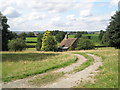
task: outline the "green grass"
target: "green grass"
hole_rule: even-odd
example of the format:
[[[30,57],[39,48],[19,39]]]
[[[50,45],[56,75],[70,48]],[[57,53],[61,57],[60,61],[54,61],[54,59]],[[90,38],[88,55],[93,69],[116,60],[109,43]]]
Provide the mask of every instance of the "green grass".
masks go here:
[[[36,46],[37,43],[26,43],[26,45],[29,45]]]
[[[93,58],[85,53],[75,53],[78,54],[83,55],[87,60],[87,61],[83,63],[83,64],[78,67],[77,67],[72,71],[74,72],[78,72],[83,70],[87,67],[93,64],[94,60]]]
[[[53,73],[48,73],[45,75],[37,77],[35,79],[28,81],[30,84],[38,86],[45,85],[43,84],[48,84],[52,82],[55,82],[56,80],[64,75],[64,73],[59,73],[51,72]]]
[[[101,57],[102,57],[102,61],[103,65],[101,67],[100,66],[98,70],[100,70],[100,71],[96,76],[95,78],[96,80],[94,84],[90,83],[89,82],[85,84],[81,84],[76,87],[79,88],[118,88],[118,50],[113,48],[102,48],[104,49],[93,50],[85,51],[96,55],[97,55]]]
[[[76,62],[77,59],[78,58],[73,55],[65,54],[46,53],[25,53],[23,52],[19,53],[15,52],[11,53],[10,52],[8,53],[3,53],[3,61],[2,66],[3,64],[2,71],[2,77],[3,75],[2,79],[5,83],[6,82],[13,80],[24,78],[29,76],[38,74],[43,73],[50,70],[62,67],[64,67],[71,64],[72,63]]]
[[[26,41],[37,41],[37,37],[28,37],[27,36]]]
[[[68,38],[74,38],[76,36],[74,35],[68,35]]]

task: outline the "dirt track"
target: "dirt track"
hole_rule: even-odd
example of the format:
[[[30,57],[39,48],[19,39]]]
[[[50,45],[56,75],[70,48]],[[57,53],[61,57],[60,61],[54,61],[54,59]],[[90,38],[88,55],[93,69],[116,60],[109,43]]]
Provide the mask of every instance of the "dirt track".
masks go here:
[[[32,85],[31,86],[28,82],[28,80],[31,80],[38,76],[43,75],[47,74],[46,73],[27,78],[18,80],[4,84],[3,83],[3,88],[70,88],[74,86],[76,86],[76,85],[81,83],[81,81],[88,81],[88,80],[92,82],[94,82],[94,78],[93,78],[95,75],[95,73],[98,68],[98,67],[102,65],[101,58],[97,56],[91,54],[87,54],[93,57],[94,59],[94,63],[83,70],[79,72],[70,74],[67,73],[68,72],[72,71],[75,67],[79,66],[87,60],[86,58],[78,54],[74,54],[78,57],[79,60],[75,63],[71,65],[64,68],[61,68],[53,72],[63,72],[67,74],[65,74],[65,77],[60,78],[55,82],[48,84],[44,85],[40,87]]]

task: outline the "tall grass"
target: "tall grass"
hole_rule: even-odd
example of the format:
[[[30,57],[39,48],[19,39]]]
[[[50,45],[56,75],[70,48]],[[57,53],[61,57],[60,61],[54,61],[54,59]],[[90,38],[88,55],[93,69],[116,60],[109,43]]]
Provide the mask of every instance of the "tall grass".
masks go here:
[[[63,67],[75,62],[77,59],[74,55],[64,54],[66,53],[62,54],[45,53],[7,53],[3,53],[3,69],[2,67],[3,74],[2,72],[3,77],[2,78],[4,82],[10,81],[12,80],[24,78],[32,75],[43,73],[50,70],[57,68]]]

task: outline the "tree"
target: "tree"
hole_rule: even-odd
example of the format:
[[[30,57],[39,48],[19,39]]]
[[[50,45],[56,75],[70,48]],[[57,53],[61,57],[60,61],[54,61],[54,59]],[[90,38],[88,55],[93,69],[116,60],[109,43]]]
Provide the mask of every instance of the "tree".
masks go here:
[[[99,40],[102,40],[103,36],[105,33],[105,31],[101,30],[99,36]]]
[[[55,37],[57,42],[60,42],[64,39],[66,32],[61,31],[59,32],[58,33]]]
[[[42,45],[41,50],[44,51],[55,51],[57,47],[56,46],[57,43],[56,42],[54,38],[51,34],[50,31],[47,30],[43,35],[42,41]]]
[[[78,33],[75,35],[75,38],[79,38],[83,36],[82,35],[80,32],[76,32]]]
[[[106,38],[109,46],[116,47],[114,48],[119,48],[120,50],[120,11],[117,11],[116,14],[114,14],[111,18],[111,20],[106,30]]]
[[[0,12],[0,21],[1,27],[0,27],[2,30],[2,51],[8,51],[8,40],[10,40],[10,31],[7,29],[10,27],[7,23],[8,19],[7,20],[6,16],[3,16]]]
[[[30,32],[26,35],[29,37],[34,37],[34,35],[35,37],[34,32]]]
[[[25,32],[23,32],[17,36],[19,37],[17,38],[20,38],[24,40],[26,39],[27,35]]]
[[[37,37],[37,39],[36,50],[39,51],[41,50],[42,42],[42,35],[39,33]]]
[[[92,41],[88,39],[83,38],[79,38],[81,39],[78,39],[77,46],[76,50],[81,50],[84,49],[82,50],[94,49],[94,45]]]
[[[19,38],[15,39],[14,39],[9,42],[8,45],[9,50],[16,51],[21,51],[25,49],[26,47],[25,41],[23,39]]]
[[[15,39],[19,36],[14,32],[11,31],[10,34],[9,38],[10,40]]]

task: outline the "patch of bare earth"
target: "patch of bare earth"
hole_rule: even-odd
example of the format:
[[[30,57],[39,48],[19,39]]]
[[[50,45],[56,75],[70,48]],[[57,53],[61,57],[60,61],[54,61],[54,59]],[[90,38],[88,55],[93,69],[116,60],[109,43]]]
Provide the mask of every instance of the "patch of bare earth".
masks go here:
[[[76,85],[84,82],[82,81],[86,82],[91,81],[89,82],[94,82],[94,78],[93,77],[95,76],[95,72],[97,72],[98,67],[102,65],[101,58],[97,56],[91,54],[87,54],[93,57],[95,61],[94,61],[93,65],[88,66],[88,67],[83,70],[82,71],[70,74],[67,72],[71,72],[74,68],[79,66],[84,63],[87,59],[84,57],[78,54],[74,54],[78,57],[79,60],[75,63],[68,66],[64,68],[62,68],[52,71],[53,72],[63,72],[67,74],[64,75],[65,77],[60,78],[56,81],[42,86],[40,87],[41,86],[30,85],[28,82],[28,81],[33,79],[42,75],[45,75],[46,73],[38,75],[36,75],[33,77],[31,77],[23,79],[18,80],[4,84],[3,83],[3,88],[70,88],[76,86],[78,86]]]

